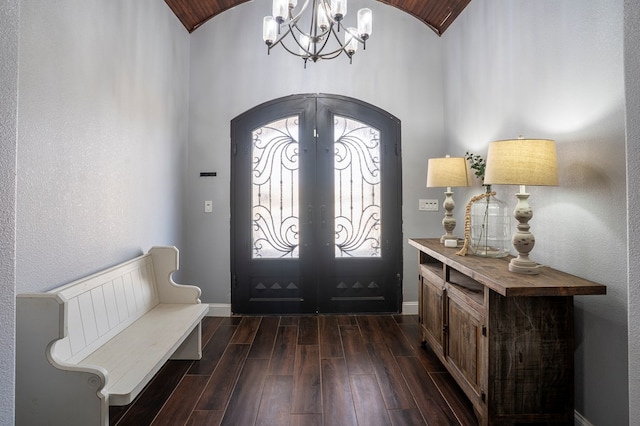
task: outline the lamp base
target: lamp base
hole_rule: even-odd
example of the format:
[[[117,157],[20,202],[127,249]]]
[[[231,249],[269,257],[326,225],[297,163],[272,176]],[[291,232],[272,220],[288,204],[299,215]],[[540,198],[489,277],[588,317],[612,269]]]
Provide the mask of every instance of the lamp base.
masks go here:
[[[509,271],[516,273],[531,275],[535,275],[540,273],[540,268],[538,264],[530,260],[525,260],[518,257],[511,260],[508,267]]]
[[[449,189],[445,193],[445,199],[443,203],[443,206],[445,210],[445,215],[442,221],[442,224],[446,233],[440,238],[440,242],[444,244],[446,240],[456,240],[457,242],[457,237],[452,233],[456,226],[456,221],[453,216],[453,210],[455,206],[455,203],[452,197],[452,193]]]
[[[517,230],[512,239],[514,247],[518,253],[518,256],[510,261],[509,266],[509,271],[522,274],[534,275],[540,273],[539,265],[529,258],[529,254],[535,244],[535,236],[529,231],[530,227],[528,223],[533,216],[533,212],[528,202],[529,195],[526,191],[524,185],[521,185],[520,192],[516,194],[518,202],[514,211],[514,216],[518,221]]]

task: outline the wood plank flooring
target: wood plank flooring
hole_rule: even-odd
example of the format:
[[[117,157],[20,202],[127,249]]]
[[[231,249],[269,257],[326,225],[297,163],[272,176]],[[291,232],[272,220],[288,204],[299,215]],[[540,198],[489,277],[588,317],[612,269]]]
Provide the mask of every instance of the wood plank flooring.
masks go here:
[[[133,403],[127,406],[110,408],[110,425],[239,425],[305,425],[373,426],[378,425],[478,425],[471,405],[437,358],[429,349],[420,347],[419,327],[416,316],[400,315],[322,315],[318,316],[248,316],[224,318],[208,317],[203,321],[203,358],[198,361],[169,361]]]

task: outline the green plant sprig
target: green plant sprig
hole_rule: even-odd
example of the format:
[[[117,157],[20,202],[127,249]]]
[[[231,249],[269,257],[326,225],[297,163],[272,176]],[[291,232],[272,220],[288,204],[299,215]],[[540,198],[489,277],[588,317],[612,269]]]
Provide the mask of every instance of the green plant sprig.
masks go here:
[[[485,174],[486,162],[481,155],[474,154],[467,151],[465,154],[465,158],[468,162],[469,160],[470,168],[473,170],[476,177],[482,180],[484,186],[484,178]]]

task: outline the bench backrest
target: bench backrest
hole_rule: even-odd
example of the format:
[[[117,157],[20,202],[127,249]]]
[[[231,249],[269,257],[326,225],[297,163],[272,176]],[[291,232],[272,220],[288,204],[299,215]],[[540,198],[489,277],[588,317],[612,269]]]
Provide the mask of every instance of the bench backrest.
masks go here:
[[[114,267],[55,289],[48,293],[59,295],[65,302],[65,326],[67,330],[66,337],[56,342],[52,350],[52,355],[60,361],[77,362],[81,360],[143,315],[159,303],[158,291],[154,274],[153,258],[149,253]]]

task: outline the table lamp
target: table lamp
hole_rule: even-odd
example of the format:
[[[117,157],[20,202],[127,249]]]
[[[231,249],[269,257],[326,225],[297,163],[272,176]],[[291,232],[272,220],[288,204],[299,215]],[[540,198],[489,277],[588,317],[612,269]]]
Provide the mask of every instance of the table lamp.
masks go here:
[[[517,257],[512,259],[509,264],[509,271],[524,274],[539,274],[539,266],[528,257],[536,241],[530,230],[529,220],[533,217],[533,212],[528,202],[529,195],[526,191],[526,185],[545,186],[558,186],[558,178],[556,146],[555,141],[543,139],[520,139],[493,141],[489,146],[486,163],[484,184],[513,184],[521,186],[516,196],[518,201],[513,214],[518,222],[516,232],[512,238],[513,246],[518,253]]]
[[[445,213],[442,223],[446,233],[440,239],[441,243],[446,245],[451,244],[454,248],[457,244],[457,237],[451,233],[455,228],[456,222],[453,216],[453,211],[455,204],[452,195],[451,187],[462,187],[471,185],[471,177],[469,168],[466,159],[462,157],[451,157],[447,156],[443,158],[433,158],[428,160],[427,180],[426,187],[446,187],[445,198],[443,205]],[[456,242],[454,243],[446,243],[447,240]]]

